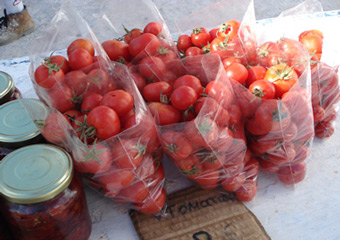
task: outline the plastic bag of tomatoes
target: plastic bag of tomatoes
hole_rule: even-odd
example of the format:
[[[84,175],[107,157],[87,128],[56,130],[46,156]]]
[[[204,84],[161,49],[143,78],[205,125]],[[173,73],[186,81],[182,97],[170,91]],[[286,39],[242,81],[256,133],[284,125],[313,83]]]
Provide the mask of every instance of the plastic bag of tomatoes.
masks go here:
[[[40,37],[33,42],[31,47],[32,51],[30,70],[30,76],[35,90],[40,99],[49,107],[49,114],[46,119],[35,118],[35,113],[31,111],[32,118],[41,129],[41,133],[48,142],[61,146],[71,153],[76,171],[82,174],[87,183],[105,196],[112,198],[120,203],[126,203],[135,209],[146,214],[163,213],[166,199],[164,188],[164,172],[161,163],[162,153],[157,135],[156,126],[152,117],[134,82],[133,77],[125,65],[111,61],[100,43],[86,22],[72,8],[68,7],[60,10]]]

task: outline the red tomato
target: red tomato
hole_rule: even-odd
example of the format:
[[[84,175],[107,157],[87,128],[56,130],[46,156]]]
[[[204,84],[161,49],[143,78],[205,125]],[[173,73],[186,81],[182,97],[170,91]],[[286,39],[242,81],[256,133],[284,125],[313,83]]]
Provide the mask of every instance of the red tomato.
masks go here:
[[[269,41],[264,43],[257,49],[258,61],[260,64],[261,65],[265,67],[269,67],[272,66],[272,58],[275,54],[280,52],[281,51],[277,43]],[[280,54],[276,56],[281,56],[283,57],[283,53],[280,55]],[[275,65],[278,63],[274,64]]]
[[[44,60],[44,64],[56,64],[57,67],[60,67],[61,71],[62,69],[65,75],[70,69],[69,63],[67,59],[63,56],[59,55],[52,55],[48,58],[45,58]]]
[[[65,112],[64,113],[64,117],[65,115],[70,122],[71,123],[73,123],[74,119],[82,114],[77,110],[69,110]]]
[[[109,148],[102,144],[98,143],[93,145],[85,146],[82,148],[77,148],[72,151],[72,155],[74,160],[76,170],[80,172],[86,172],[98,174],[107,172],[110,169],[112,162],[111,152]]]
[[[265,135],[263,135],[259,137],[254,139],[249,139],[249,147],[252,153],[257,156],[260,156],[266,153],[267,152],[274,151],[279,145],[279,141],[276,139],[269,138]]]
[[[278,172],[278,171],[280,167],[280,165],[269,160],[261,159],[259,162],[262,169],[267,172],[270,173],[274,173]]]
[[[325,109],[319,105],[317,104],[318,105],[313,105],[313,110],[314,122],[319,122],[323,120],[325,116]]]
[[[156,52],[160,44],[159,39],[154,35],[150,33],[143,33],[143,34],[131,40],[129,44],[129,50],[132,56],[142,58],[146,56],[150,55]]]
[[[166,70],[166,67],[163,61],[159,57],[153,56],[147,56],[140,61],[139,66],[139,72],[146,78],[153,82],[160,81],[158,80],[162,79],[163,75]]]
[[[142,35],[143,33],[144,32],[140,29],[136,29],[138,28],[133,29],[130,31],[124,27],[124,29],[126,32],[125,36],[124,34],[124,39],[125,43],[129,44],[133,39],[138,37]]]
[[[196,155],[192,155],[185,159],[182,159],[175,161],[176,166],[177,166],[182,173],[189,178],[194,179],[201,174],[203,169],[201,163],[200,165],[200,160]]]
[[[217,36],[217,32],[219,31],[219,28],[213,28],[215,29],[211,29],[209,32],[211,38],[210,41],[214,40]]]
[[[315,34],[311,35],[306,35],[302,37],[299,38],[299,40],[307,49],[309,54],[320,53],[322,53],[323,39],[319,36]]]
[[[202,49],[201,49],[197,47],[194,46],[192,47],[187,48],[185,52],[185,56],[194,56],[201,55],[203,54]]]
[[[120,58],[122,58],[126,60],[126,61],[130,61],[131,59],[131,55],[129,51],[129,45],[126,43],[115,40],[109,40],[105,41],[101,44],[103,48],[109,57],[112,61],[116,61]]]
[[[87,113],[91,111],[94,108],[100,105],[101,102],[103,98],[103,96],[99,94],[94,93],[86,96],[83,100],[81,106],[81,111]]]
[[[166,194],[164,189],[162,188],[160,189],[156,189],[158,190],[154,193],[149,195],[143,202],[144,203],[135,203],[134,206],[136,209],[138,211],[144,214],[154,214],[160,211],[161,211],[165,204],[166,198]]]
[[[171,103],[173,106],[179,110],[183,110],[187,109],[195,103],[197,99],[197,95],[196,91],[192,88],[188,86],[180,86],[173,91],[170,97]]]
[[[148,196],[149,190],[148,186],[143,181],[139,181],[135,183],[134,183],[128,187],[121,190],[119,194],[119,198],[123,198],[121,199],[123,200],[134,203],[143,202],[144,199]]]
[[[112,146],[112,153],[114,161],[114,162],[118,167],[123,168],[137,168],[141,163],[146,152],[146,145],[143,144],[135,140],[131,139],[122,139]]]
[[[93,126],[96,130],[96,135],[99,139],[103,139],[104,140],[113,136],[114,136],[120,132],[120,123],[119,118],[116,112],[112,109],[108,107],[104,106],[98,106],[91,110],[87,117],[88,126]]]
[[[268,133],[268,131],[267,129],[262,127],[257,124],[257,122],[256,122],[254,117],[253,117],[249,119],[248,119],[245,125],[248,132],[252,134],[253,135],[263,135]]]
[[[334,134],[335,128],[334,130],[333,123],[331,122],[320,121],[315,127],[315,136],[317,136],[319,138],[326,138],[330,137]]]
[[[275,148],[270,151],[267,152],[267,155],[264,156],[264,159],[273,162],[273,163],[282,166],[280,165],[286,164],[292,162],[296,155],[296,154],[293,143],[289,143],[283,142],[283,143],[279,145]]]
[[[248,76],[246,82],[246,86],[250,86],[251,84],[257,80],[261,80],[264,79],[267,69],[265,67],[258,65],[256,66],[252,66],[248,68]]]
[[[188,86],[194,89],[198,95],[198,96],[203,92],[203,88],[199,79],[196,77],[192,75],[184,75],[178,78],[177,78],[173,85],[173,89],[176,89],[180,87],[181,86]]]
[[[246,180],[242,186],[236,192],[236,197],[241,201],[246,202],[250,201],[255,197],[257,190],[257,181],[255,180]]]
[[[227,191],[235,192],[236,191],[241,188],[241,187],[244,183],[246,179],[246,174],[243,172],[233,177],[229,177],[223,180],[223,181],[221,184],[222,187]]]
[[[155,102],[151,102],[153,103],[148,104],[149,110],[150,108],[151,113],[155,119],[157,124],[163,125],[174,124],[172,123],[177,123],[179,122],[181,117],[180,113],[177,109],[170,105],[168,105],[161,103]]]
[[[89,66],[93,63],[93,55],[92,55],[86,50],[82,48],[76,48],[78,49],[74,49],[68,56],[69,60],[69,64],[72,70],[79,70]]]
[[[302,163],[297,163],[290,165],[282,167],[281,167],[277,173],[280,181],[286,184],[295,184],[302,181],[305,177],[306,173],[306,163],[304,162],[300,162]]]
[[[150,83],[145,86],[143,90],[143,95],[146,100],[150,102],[157,102],[168,103],[169,101],[170,96],[172,92],[172,88],[170,84],[166,82],[162,81],[158,82],[152,83]]]
[[[300,32],[299,39],[300,42],[300,39],[306,36],[311,35],[315,35],[319,36],[322,40],[324,38],[323,34],[320,30],[312,29],[313,30],[308,30],[301,33]]]
[[[129,112],[133,107],[133,98],[131,94],[123,90],[118,90],[110,91],[104,95],[100,103],[100,105],[109,107],[113,109],[120,117],[123,116]]]
[[[220,178],[220,172],[215,169],[207,169],[209,170],[205,170],[199,175],[194,179],[196,183],[198,183],[201,188],[208,190],[212,190],[216,188],[218,186]]]
[[[270,99],[274,98],[275,94],[275,89],[274,85],[270,81],[264,80],[255,80],[249,87],[249,91],[254,95],[257,97],[265,99]]]
[[[67,141],[67,132],[69,121],[66,120],[64,116],[58,113],[50,113],[45,120],[42,126],[40,126],[41,128],[41,132],[45,140],[51,143],[60,144],[61,144]]]
[[[91,70],[87,75],[87,76],[85,80],[87,85],[86,87],[85,96],[90,94],[95,93],[103,95],[109,88],[109,77],[108,73],[104,70],[99,68],[98,68]]]
[[[43,64],[38,67],[35,71],[34,76],[36,83],[40,86],[44,88],[48,88],[49,89],[53,87],[56,82],[59,83],[65,82],[64,81],[65,76],[63,71],[57,65],[49,64]]]
[[[51,89],[50,89],[48,93],[49,99],[50,104],[55,108],[62,113],[67,112],[65,111],[71,110],[75,108],[75,103],[74,103],[72,90],[65,85],[56,85]]]
[[[156,36],[157,36],[161,33],[162,29],[162,24],[161,24],[158,22],[151,22],[149,23],[145,26],[145,27],[143,31],[145,33],[150,33]]]
[[[132,169],[122,169],[114,167],[108,171],[104,174],[100,174],[96,180],[100,185],[104,187],[105,190],[111,193],[112,193],[119,191],[123,188],[130,186],[134,179],[134,173],[130,170]],[[112,196],[111,194],[109,195]]]
[[[198,146],[201,146],[208,147],[216,141],[218,136],[218,127],[216,123],[214,121],[207,117],[203,117],[201,118],[196,118],[195,120],[188,122],[186,126],[185,127],[184,132],[186,136],[192,144],[194,144]]]
[[[228,39],[232,39],[237,36],[240,25],[240,22],[236,20],[230,20],[225,23],[221,25],[220,26],[216,36],[224,38],[228,37]]]
[[[143,92],[144,86],[146,85],[146,81],[144,77],[141,74],[137,73],[132,73],[132,78],[134,81],[137,87],[140,92]]]
[[[88,76],[82,71],[78,70],[72,70],[74,71],[69,71],[65,76],[65,82],[71,89],[76,96],[80,96],[85,93],[87,85],[86,78],[84,77]]]
[[[187,158],[193,152],[193,148],[190,142],[189,141],[182,132],[178,132],[170,130],[168,130],[161,134],[160,141],[162,145],[162,148],[164,151],[166,153],[174,159],[174,160],[183,159]]]
[[[275,97],[280,98],[281,98],[283,94],[289,91],[295,84],[298,80],[298,76],[296,72],[292,68],[285,64],[278,64],[280,65],[271,66],[267,71],[265,75],[264,79],[269,81],[273,83],[275,87]]]
[[[95,138],[95,132],[93,128],[88,126],[87,121],[87,115],[85,114],[77,117],[76,117],[72,123],[72,126],[79,139],[83,142],[87,144],[90,144],[94,142]]]
[[[197,28],[193,29],[192,33],[191,34],[191,40],[193,45],[197,47],[202,48],[202,46],[205,46],[211,39],[209,32],[208,33],[207,29],[200,27],[201,28]]]
[[[76,39],[68,46],[67,51],[67,55],[69,56],[71,52],[72,52],[76,49],[80,49],[78,48],[84,49],[89,52],[91,56],[94,56],[95,50],[93,45],[89,40],[83,39]]]
[[[227,110],[229,114],[229,124],[232,125],[236,124],[236,123],[240,122],[241,117],[242,113],[240,107],[238,105],[234,104],[230,105],[227,109]]]
[[[188,48],[192,46],[192,44],[191,37],[188,35],[180,35],[177,41],[177,48],[180,52],[184,53]]]
[[[255,114],[255,121],[257,125],[268,132],[279,132],[287,128],[291,122],[290,113],[284,102],[279,100],[273,99],[269,99],[267,100],[262,102],[262,103],[257,110]]]
[[[232,94],[228,88],[225,83],[215,81],[211,81],[206,85],[205,92],[206,94],[214,99],[221,105],[226,108],[229,106],[232,101],[233,97]]]
[[[201,151],[195,154],[197,154],[197,155],[200,159],[204,169],[207,170],[213,170],[218,171],[223,165],[225,161],[225,156],[222,155],[225,153],[220,152],[219,149],[215,148],[215,146],[212,147],[214,147],[214,151]]]
[[[248,76],[248,72],[247,68],[243,65],[239,63],[234,62],[229,66],[226,68],[225,69],[228,77],[233,79],[238,82],[242,84],[243,83],[247,80]]]

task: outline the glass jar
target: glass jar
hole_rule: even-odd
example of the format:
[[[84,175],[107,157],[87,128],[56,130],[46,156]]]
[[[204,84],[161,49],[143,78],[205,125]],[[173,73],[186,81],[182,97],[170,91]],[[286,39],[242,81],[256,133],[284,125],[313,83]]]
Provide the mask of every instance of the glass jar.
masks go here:
[[[22,96],[19,90],[14,86],[14,82],[11,76],[8,74],[4,72],[0,71],[0,105],[10,101],[22,98]]]
[[[27,109],[29,109],[29,112],[34,115],[35,118],[45,119],[49,112],[47,107],[44,103],[39,100],[35,99],[23,98],[25,99],[11,101],[4,104],[0,106],[0,160],[12,151],[20,147],[30,145],[28,144],[40,143],[44,141],[39,129],[36,125],[31,119],[28,113]]]
[[[89,238],[92,227],[85,195],[81,178],[74,172],[72,160],[69,154],[61,148],[50,144],[36,144],[20,148],[7,155],[0,163],[0,203],[2,213],[8,223],[13,234],[13,239],[28,240],[54,240],[58,239],[69,240],[85,240]]]

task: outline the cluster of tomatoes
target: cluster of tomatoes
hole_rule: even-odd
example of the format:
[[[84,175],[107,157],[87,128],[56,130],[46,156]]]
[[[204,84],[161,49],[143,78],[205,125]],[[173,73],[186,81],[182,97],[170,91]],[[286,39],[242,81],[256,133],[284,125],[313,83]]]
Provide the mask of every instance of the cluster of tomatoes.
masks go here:
[[[143,105],[143,100],[139,99],[137,91],[132,86],[133,82],[126,68],[119,65],[113,65],[101,55],[96,56],[94,46],[91,41],[84,39],[76,39],[67,47],[67,57],[59,55],[53,55],[46,59],[35,69],[34,76],[36,91],[40,98],[57,111],[52,111],[44,121],[35,121],[40,125],[42,134],[47,141],[64,147],[72,153],[75,169],[84,175],[91,185],[100,191],[106,196],[111,197],[120,202],[132,203],[138,211],[148,214],[159,212],[165,204],[166,196],[163,186],[164,182],[164,172],[160,161],[162,154],[154,120]]]

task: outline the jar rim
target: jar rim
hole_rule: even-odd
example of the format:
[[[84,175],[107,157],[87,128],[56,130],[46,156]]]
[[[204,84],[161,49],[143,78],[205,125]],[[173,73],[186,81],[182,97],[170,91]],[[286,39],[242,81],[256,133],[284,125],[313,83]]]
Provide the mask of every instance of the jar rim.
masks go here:
[[[13,79],[8,73],[1,71],[0,72],[0,82],[3,84],[0,84],[0,103],[2,103],[6,101],[10,96],[12,93],[14,89],[14,83]]]

